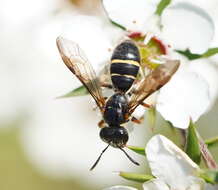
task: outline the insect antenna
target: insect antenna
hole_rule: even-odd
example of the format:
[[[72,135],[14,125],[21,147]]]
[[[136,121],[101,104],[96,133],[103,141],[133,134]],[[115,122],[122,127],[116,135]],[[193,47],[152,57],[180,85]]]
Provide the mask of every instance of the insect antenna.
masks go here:
[[[134,159],[129,156],[125,150],[120,147],[119,148],[120,150],[124,152],[127,157],[128,157],[130,161],[137,165],[139,165],[139,163],[134,160]]]
[[[102,151],[100,155],[96,161],[90,169],[90,171],[94,169],[100,160],[100,159],[103,154],[108,148],[110,145],[109,143],[108,146]]]

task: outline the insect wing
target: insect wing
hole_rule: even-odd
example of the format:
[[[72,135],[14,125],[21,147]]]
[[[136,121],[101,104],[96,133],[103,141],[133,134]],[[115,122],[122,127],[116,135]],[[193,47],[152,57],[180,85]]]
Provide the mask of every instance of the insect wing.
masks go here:
[[[181,63],[177,60],[167,60],[165,64],[162,64],[153,71],[148,75],[141,81],[139,83],[136,87],[133,93],[130,98],[129,107],[129,114],[133,113],[137,106],[143,102],[146,98],[154,92],[158,90],[168,82],[172,76],[177,70],[180,64]]]
[[[92,66],[83,52],[79,46],[75,43],[69,40],[65,39],[61,37],[58,37],[56,41],[57,42],[57,46],[64,63],[69,68],[72,73],[76,75],[76,76],[83,84],[85,86],[96,102],[101,111],[103,111],[103,108],[105,104],[105,102],[100,86],[99,81]]]

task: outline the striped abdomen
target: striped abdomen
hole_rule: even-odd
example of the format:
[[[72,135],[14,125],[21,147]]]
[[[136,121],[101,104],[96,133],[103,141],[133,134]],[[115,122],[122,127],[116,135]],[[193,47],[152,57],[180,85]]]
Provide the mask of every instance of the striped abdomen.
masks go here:
[[[132,85],[137,75],[139,70],[140,56],[139,51],[137,47],[133,42],[128,40],[123,42],[115,48],[111,60],[111,65],[110,70],[111,74],[111,78],[114,88],[122,92],[126,92]]]

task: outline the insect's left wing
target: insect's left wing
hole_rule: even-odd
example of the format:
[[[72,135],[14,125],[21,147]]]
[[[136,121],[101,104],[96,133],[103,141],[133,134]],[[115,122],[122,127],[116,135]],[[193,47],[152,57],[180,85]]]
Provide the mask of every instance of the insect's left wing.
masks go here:
[[[149,74],[141,81],[139,83],[136,87],[133,93],[130,98],[129,107],[129,114],[133,113],[137,106],[143,102],[146,98],[154,92],[158,90],[168,82],[172,76],[177,70],[180,64],[181,63],[177,60],[167,60],[166,63],[162,64]]]
[[[100,86],[99,81],[92,66],[83,52],[79,46],[75,43],[69,40],[65,39],[61,37],[58,37],[56,41],[57,42],[57,46],[64,63],[69,68],[72,73],[76,75],[76,76],[83,84],[87,89],[94,99],[96,103],[102,112],[105,104],[105,100],[102,94],[102,92]]]

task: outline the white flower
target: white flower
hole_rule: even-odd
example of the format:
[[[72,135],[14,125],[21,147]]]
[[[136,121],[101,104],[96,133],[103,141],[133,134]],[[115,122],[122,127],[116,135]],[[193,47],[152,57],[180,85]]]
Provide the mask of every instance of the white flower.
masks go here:
[[[199,7],[194,5],[187,2],[178,2],[176,1],[169,5],[163,12],[160,21],[155,12],[160,1],[161,0],[149,1],[138,0],[137,3],[133,0],[124,1],[126,0],[103,0],[104,6],[110,18],[114,21],[132,31],[139,31],[143,33],[154,32],[157,37],[162,38],[168,42],[173,48],[178,49],[182,49],[184,50],[188,48],[194,53],[204,53],[207,49],[213,38],[214,32],[214,23],[209,14]],[[161,22],[162,28],[158,28],[158,22]],[[122,9],[123,6],[126,9]],[[131,10],[137,10],[136,12]]]
[[[199,185],[200,188],[204,181],[196,177],[199,170],[200,170],[197,164],[196,164],[180,149],[172,142],[165,137],[161,135],[156,135],[150,139],[146,146],[146,153],[150,168],[151,168],[152,174],[156,177],[158,181],[157,182],[155,178],[151,183],[149,181],[143,185],[145,190],[150,186],[164,184],[166,189],[185,190],[189,188],[193,185]],[[161,188],[156,188],[159,189]]]
[[[217,84],[218,68],[210,59],[198,59],[191,62],[172,50],[184,50],[188,49],[193,53],[204,53],[211,45],[211,44],[218,46],[218,43],[214,44],[215,22],[207,11],[201,7],[197,6],[197,3],[193,4],[187,1],[173,1],[162,13],[161,17],[155,16],[155,8],[160,1],[145,1],[141,0],[137,1],[131,0],[126,1],[122,0],[104,0],[103,3],[110,19],[132,31],[139,31],[145,34],[149,32],[161,39],[165,44],[169,44],[171,48],[167,48],[167,57],[174,59],[179,59],[182,63],[179,70],[167,85],[165,85],[160,91],[157,101],[157,109],[165,119],[170,121],[175,127],[183,128],[183,129],[187,128],[191,117],[194,122],[199,119],[200,116],[210,109],[217,97],[218,93],[218,82]],[[137,9],[137,12],[131,11]],[[125,6],[125,10],[121,8]],[[159,25],[163,26],[160,29]]]
[[[196,5],[185,2],[174,2],[164,10],[160,18],[155,13],[159,0],[151,1],[138,0],[137,3],[132,0],[104,0],[103,5],[110,19],[123,26],[130,32],[140,31],[144,34],[151,33],[161,39],[163,43],[169,44],[172,48],[165,47],[167,51],[167,57],[174,59],[178,59],[182,62],[180,70],[170,82],[160,90],[159,98],[157,100],[157,109],[165,119],[170,121],[176,127],[187,129],[190,118],[195,122],[203,114],[210,109],[216,99],[218,90],[217,80],[218,70],[214,64],[207,59],[199,59],[195,61],[189,61],[177,53],[173,52],[174,49],[184,50],[188,48],[194,53],[202,53],[206,51],[211,43],[214,35],[214,23],[210,15],[204,10]],[[102,66],[109,63],[110,57],[113,49],[128,33],[112,25],[106,17],[98,17],[77,15],[78,13],[65,12],[60,13],[38,30],[36,30],[37,36],[34,38],[39,48],[43,50],[48,55],[52,55],[55,62],[58,56],[54,41],[59,34],[69,39],[77,42],[86,53],[89,59],[97,72],[102,68]],[[139,108],[133,115],[139,118],[144,114],[143,108]],[[208,70],[206,75],[198,67],[204,63],[204,70]],[[161,21],[162,28],[158,27]],[[149,40],[149,35],[145,40]],[[137,10],[136,12],[131,10]]]
[[[147,157],[152,174],[157,178],[153,180],[145,183],[143,185],[144,190],[152,189],[159,190],[165,189],[168,190],[204,190],[208,189],[203,180],[197,177],[198,173],[200,169],[197,164],[196,164],[190,159],[186,153],[185,153],[179,148],[171,141],[165,137],[161,135],[156,135],[151,138],[146,146],[146,153]],[[216,189],[216,186],[211,186],[215,189]]]
[[[146,190],[217,190],[217,185],[213,185],[207,184],[201,179],[197,177],[200,168],[190,159],[186,153],[185,153],[179,148],[171,141],[165,137],[161,135],[156,135],[151,138],[146,146],[146,154],[150,168],[152,173],[155,178],[143,184],[143,189]],[[117,188],[120,186],[115,186],[108,189],[109,190],[120,190],[122,189],[129,190],[133,188],[125,186],[127,187]]]
[[[175,127],[186,129],[188,126],[191,117],[194,122],[198,120],[200,116],[209,111],[214,104],[217,98],[218,94],[218,67],[209,59],[198,59],[196,60],[187,62],[187,63],[182,65],[179,70],[169,83],[166,84],[160,91],[157,101],[157,109],[162,115],[165,119],[170,121]]]

